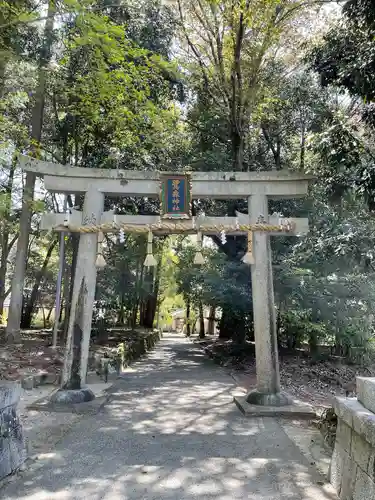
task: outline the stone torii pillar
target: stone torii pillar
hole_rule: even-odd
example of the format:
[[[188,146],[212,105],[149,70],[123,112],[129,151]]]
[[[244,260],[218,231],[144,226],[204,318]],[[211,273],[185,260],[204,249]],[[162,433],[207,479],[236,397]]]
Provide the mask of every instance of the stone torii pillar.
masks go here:
[[[92,400],[94,396],[89,390],[83,388],[86,378],[89,352],[92,315],[95,297],[97,270],[96,266],[98,233],[81,233],[80,235],[71,306],[68,329],[67,341],[65,349],[64,366],[61,385],[62,390],[55,393],[54,398],[55,402],[78,402]],[[83,226],[100,223],[101,218],[104,207],[104,194],[91,186],[86,193],[84,198],[82,222]]]
[[[244,396],[235,396],[234,401],[243,413],[250,416],[286,416],[290,415],[311,416],[315,414],[313,410],[309,405],[296,401],[286,393],[281,391],[280,382],[277,336],[276,315],[273,281],[272,259],[270,239],[273,233],[261,232],[253,232],[252,239],[254,262],[251,266],[252,292],[256,361],[256,387]],[[248,208],[250,223],[256,224],[260,215],[265,224],[269,222],[268,205],[268,195],[261,193],[251,195],[248,199]],[[301,222],[306,220],[300,218]]]
[[[264,232],[253,232],[253,245],[254,263],[251,267],[253,307],[256,357],[257,389],[249,393],[246,398],[247,403],[278,406],[290,403],[288,397],[280,392],[280,383],[275,310],[270,235]],[[258,194],[249,197],[248,203],[250,222],[255,224],[260,214],[268,223],[268,199],[266,195]]]

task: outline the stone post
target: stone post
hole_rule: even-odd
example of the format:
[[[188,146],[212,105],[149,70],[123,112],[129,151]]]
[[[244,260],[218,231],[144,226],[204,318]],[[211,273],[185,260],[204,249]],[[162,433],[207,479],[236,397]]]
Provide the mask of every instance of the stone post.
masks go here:
[[[2,382],[0,385],[0,480],[17,470],[25,461],[27,457],[26,448],[22,427],[17,414],[17,407],[21,393],[21,385],[18,383],[10,383]]]
[[[97,270],[95,265],[97,254],[97,245],[98,233],[81,233],[80,236],[71,307],[62,381],[62,388],[69,390],[81,389],[86,379],[91,331],[92,315],[95,296]],[[85,195],[83,211],[83,225],[99,224],[104,207],[104,194],[94,189],[89,189]],[[80,365],[77,378],[77,369],[74,355],[77,351],[77,331],[83,332],[80,347]]]
[[[334,401],[334,408],[337,419],[337,428],[334,449],[331,461],[329,475],[330,481],[336,490],[340,500],[366,500],[375,498],[375,378],[357,377],[357,398],[348,398],[336,397]]]
[[[252,292],[254,323],[256,355],[257,389],[249,393],[246,397],[246,401],[252,404],[279,406],[291,403],[290,399],[284,394],[280,393],[280,384],[277,342],[276,320],[273,285],[272,261],[270,243],[270,236],[264,232],[253,232],[253,251],[255,262],[251,267],[252,285]],[[265,222],[268,222],[268,200],[266,195],[258,194],[249,197],[249,204],[250,223],[257,223],[259,216],[263,217]]]

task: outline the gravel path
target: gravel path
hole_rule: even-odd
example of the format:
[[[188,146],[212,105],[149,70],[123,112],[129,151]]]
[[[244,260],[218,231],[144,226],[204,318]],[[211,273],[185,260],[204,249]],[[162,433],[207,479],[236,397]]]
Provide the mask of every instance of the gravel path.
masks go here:
[[[206,360],[200,349],[177,335],[167,335],[147,358],[133,365],[131,370],[112,387],[112,400],[100,414],[81,419],[51,453],[17,480],[0,490],[0,499],[8,500],[192,500],[197,498],[207,500],[231,500],[240,499],[263,500],[334,500],[336,497],[288,437],[275,419],[244,419],[232,402],[234,382],[223,370]]]

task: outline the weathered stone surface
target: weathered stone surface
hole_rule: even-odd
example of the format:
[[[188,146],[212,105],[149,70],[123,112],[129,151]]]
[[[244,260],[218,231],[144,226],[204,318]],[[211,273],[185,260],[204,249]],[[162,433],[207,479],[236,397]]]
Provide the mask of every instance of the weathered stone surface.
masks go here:
[[[360,435],[353,431],[352,435],[351,454],[355,463],[357,463],[360,468],[367,472],[370,459],[372,453],[372,449],[369,443]]]
[[[25,442],[22,426],[18,424],[17,427],[12,428],[10,432],[9,439],[10,456],[11,466],[12,472],[19,468],[23,464],[27,457]]]
[[[91,331],[92,319],[92,313],[95,295],[97,270],[96,266],[98,233],[81,233],[79,241],[76,270],[74,280],[67,344],[62,380],[62,387],[78,388],[72,381],[73,377],[72,372],[78,370],[79,381],[80,386],[84,385],[86,379]],[[101,191],[93,188],[89,182],[84,199],[83,214],[83,225],[97,224],[100,220],[104,205],[104,195]],[[74,341],[78,334],[80,329],[81,340],[78,354]],[[79,356],[80,360],[73,363],[73,359]],[[85,296],[80,299],[82,288]]]
[[[370,455],[368,465],[367,472],[370,478],[375,482],[375,449],[372,449],[372,451]]]
[[[360,404],[356,398],[352,398],[336,397],[334,401],[334,406],[335,412],[338,418],[342,420],[351,427],[353,427],[353,414],[357,412],[361,412],[363,410],[363,406]]]
[[[18,383],[8,382],[10,383],[1,382],[0,387],[0,408],[6,408],[7,406],[16,405],[18,404],[21,394],[21,387]]]
[[[353,427],[356,432],[364,437],[365,440],[369,442],[372,447],[375,447],[375,414],[374,414],[363,407],[363,412],[357,412],[353,414]]]
[[[59,383],[60,375],[59,373],[51,372],[42,372],[37,375],[38,379],[37,385],[51,384],[55,384]]]
[[[21,382],[22,388],[26,390],[32,390],[34,387],[34,377],[32,376],[26,376],[28,377],[24,377]]]
[[[160,176],[158,172],[144,171],[130,171],[124,170],[91,168],[89,172],[85,172],[84,168],[77,167],[70,169],[65,165],[61,165],[20,156],[19,162],[23,170],[36,172],[40,175],[44,175],[46,189],[57,192],[76,193],[80,192],[85,193],[89,186],[96,188],[104,193],[119,196],[160,196]],[[252,194],[265,193],[271,198],[288,197],[292,198],[304,196],[308,193],[308,182],[313,178],[303,174],[280,171],[272,172],[237,172],[223,176],[222,172],[192,172],[193,198],[221,198],[225,199],[244,198]],[[231,176],[235,178],[235,182],[229,180]],[[128,182],[120,182],[120,179]]]
[[[329,473],[329,479],[331,483],[339,495],[340,494],[343,474],[344,460],[346,453],[340,446],[336,441],[335,445],[334,450],[331,461]]]
[[[356,377],[357,387],[357,397],[359,402],[367,409],[374,413],[375,413],[375,377],[370,378],[368,377]]]
[[[17,383],[9,383],[0,385],[0,479],[10,474],[19,468],[23,464],[26,459],[26,448],[21,425],[17,413],[17,405],[20,397],[21,389],[21,385]]]
[[[0,437],[0,479],[1,479],[12,473],[11,463],[12,463],[9,443],[9,439],[6,437]]]
[[[359,468],[358,467],[356,478],[353,497],[353,500],[370,500],[375,499],[375,484],[368,475]]]
[[[253,252],[255,261],[251,268],[251,281],[257,285],[253,287],[253,304],[254,326],[256,357],[257,391],[248,395],[248,402],[253,404],[272,405],[282,405],[291,404],[290,399],[274,396],[280,394],[280,384],[277,337],[272,268],[270,238],[268,234],[254,231],[253,238]],[[249,197],[248,204],[251,223],[256,223],[260,215],[266,223],[268,219],[268,197],[263,193],[258,193]]]
[[[283,392],[279,392],[274,394],[267,394],[269,393],[264,394],[257,390],[252,390],[246,397],[246,401],[250,404],[254,405],[269,406],[280,407],[289,405],[293,403],[293,399],[287,394]]]
[[[272,417],[295,418],[312,418],[316,416],[315,412],[311,406],[301,402],[295,401],[291,404],[283,406],[277,406],[257,405],[251,404],[246,401],[247,396],[235,396],[234,401],[237,406],[246,417]]]
[[[347,398],[336,397],[334,405],[336,414],[339,420],[341,420],[350,427],[357,433],[364,437],[364,439],[368,441],[371,446],[375,446],[375,414],[366,408],[355,398],[345,399]]]
[[[340,498],[343,500],[352,500],[355,486],[357,471],[357,465],[352,459],[349,454],[345,453],[343,461],[342,478],[341,485]]]
[[[352,430],[343,420],[339,419],[338,422],[337,430],[336,435],[336,440],[345,451],[350,454],[351,450]]]
[[[356,399],[335,398],[335,409],[338,419],[335,448],[332,459],[330,479],[339,496],[340,500],[375,500],[375,414]],[[357,391],[361,401],[371,405],[373,379],[368,379],[364,377],[357,377]]]
[[[63,404],[77,404],[92,401],[95,397],[94,393],[90,389],[86,388],[75,390],[64,390],[60,389],[53,394],[50,399],[52,403]]]
[[[95,399],[87,402],[75,403],[56,403],[51,401],[48,397],[42,398],[39,400],[34,402],[28,406],[28,409],[46,412],[55,413],[65,413],[88,414],[95,414],[99,412],[108,401],[110,398],[110,394],[106,394],[102,396],[95,397]]]

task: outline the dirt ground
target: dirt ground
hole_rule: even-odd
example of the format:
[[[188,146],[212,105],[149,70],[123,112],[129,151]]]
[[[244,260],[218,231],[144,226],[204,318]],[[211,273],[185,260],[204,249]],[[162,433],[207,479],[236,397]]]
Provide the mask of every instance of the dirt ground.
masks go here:
[[[63,348],[52,349],[49,345],[50,339],[49,331],[42,331],[26,330],[21,333],[22,344],[4,344],[0,345],[0,380],[6,380],[13,381],[18,380],[24,376],[31,375],[42,371],[55,374],[57,379],[61,371],[63,360]]]
[[[346,363],[342,358],[334,357],[319,360],[311,358],[306,352],[301,351],[290,353],[280,351],[280,372],[282,388],[301,400],[309,403],[316,407],[327,407],[331,406],[333,395],[355,395],[355,375],[375,376],[375,364],[365,366]],[[51,331],[30,330],[22,332],[22,344],[12,345],[0,345],[0,380],[17,380],[24,376],[40,372],[47,372],[54,375],[57,383],[62,369],[63,361],[63,348],[52,349],[49,345],[51,337]],[[224,342],[217,339],[207,338],[199,343],[207,354],[219,364],[227,368],[241,387],[248,390],[256,385],[255,351],[253,343],[247,343],[245,348],[236,346],[231,342]],[[119,340],[117,335],[112,335],[104,344],[92,343],[90,350],[92,360],[95,354],[99,354],[116,349]],[[130,342],[135,333],[129,331],[124,333]]]
[[[42,372],[45,372],[54,375],[48,379],[55,379],[55,383],[58,384],[63,364],[63,347],[59,346],[55,350],[50,346],[52,335],[51,330],[38,330],[23,330],[21,333],[21,344],[15,344],[11,345],[0,342],[0,380],[16,381],[26,376]],[[110,335],[104,339],[100,339],[94,336],[90,346],[89,370],[95,370],[95,355],[103,356],[105,352],[109,354],[116,351],[119,343],[124,341],[130,343],[137,338],[140,332],[121,329],[110,331]]]
[[[279,355],[280,363],[280,374],[282,389],[293,395],[298,399],[311,404],[317,409],[331,407],[334,395],[349,396],[355,396],[356,375],[360,375],[370,377],[375,375],[375,364],[365,366],[361,365],[349,364],[342,358],[331,356],[324,359],[314,359],[302,350],[293,353],[280,351]],[[243,389],[248,390],[256,386],[255,348],[252,343],[246,344],[245,348],[236,346],[231,342],[226,342],[210,339],[206,339],[200,343],[205,351],[214,361],[230,370],[232,376]]]

